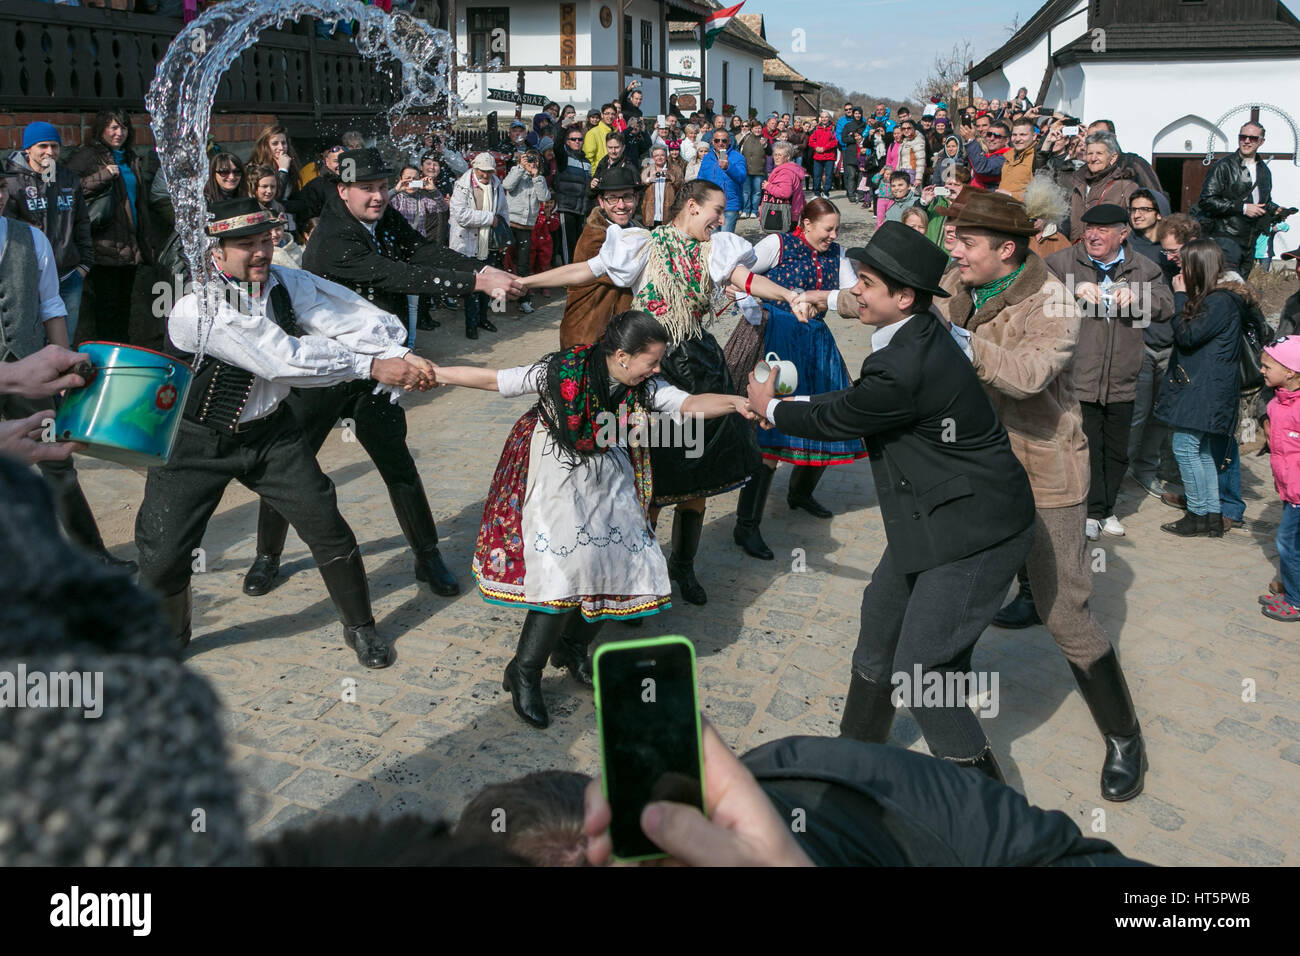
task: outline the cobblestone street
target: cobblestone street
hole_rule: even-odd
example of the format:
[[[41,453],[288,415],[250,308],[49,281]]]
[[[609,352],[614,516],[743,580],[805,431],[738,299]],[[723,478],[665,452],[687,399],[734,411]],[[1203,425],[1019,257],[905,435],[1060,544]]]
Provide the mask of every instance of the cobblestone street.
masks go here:
[[[543,683],[554,722],[541,732],[518,720],[500,683],[524,614],[482,602],[469,569],[486,489],[508,430],[533,400],[447,387],[407,399],[410,440],[443,539],[442,551],[463,589],[459,598],[440,598],[414,582],[411,559],[378,474],[360,446],[337,428],[319,456],[338,487],[340,507],[362,544],[380,633],[396,639],[398,662],[388,670],[366,671],[356,663],[305,546],[291,533],[283,564],[287,579],[265,598],[245,597],[239,587],[254,553],[256,498],[232,485],[207,532],[204,572],[194,575],[195,634],[186,662],[214,683],[224,703],[228,748],[247,785],[245,811],[257,837],[325,814],[420,813],[453,817],[481,786],[545,767],[598,772],[599,760],[592,695],[552,667]],[[1177,514],[1126,481],[1117,511],[1129,534],[1094,542],[1095,612],[1119,648],[1147,739],[1151,765],[1143,795],[1127,804],[1104,804],[1097,788],[1104,747],[1060,652],[1042,627],[1015,632],[990,629],[976,650],[974,667],[1000,676],[1000,712],[984,724],[1010,782],[1038,806],[1066,811],[1088,835],[1102,836],[1136,858],[1163,865],[1296,865],[1300,852],[1300,629],[1261,617],[1256,600],[1273,575],[1279,506],[1266,457],[1242,461],[1248,524],[1221,539],[1175,539],[1158,528]],[[639,632],[608,624],[600,639],[683,633],[696,644],[703,711],[737,752],[790,734],[837,735],[863,588],[886,542],[866,460],[830,470],[817,495],[836,515],[826,522],[786,507],[787,465],[778,470],[762,531],[778,560],[749,560],[731,541],[736,493],[710,499],[697,572],[710,597],[705,608],[680,602]],[[518,366],[556,348],[563,290],[555,290],[533,315],[492,316],[501,331],[466,340],[460,315],[440,311],[441,329],[420,333],[419,352],[441,364]],[[133,557],[132,527],[145,473],[82,457],[78,468],[111,550]],[[831,317],[840,348],[855,375],[869,345],[869,328]],[[895,723],[893,744],[924,750],[916,725],[904,711]],[[848,206],[847,246],[865,239],[864,212]],[[732,313],[712,330],[724,343],[736,318]],[[666,512],[658,534],[666,550],[672,523]],[[741,231],[755,239],[755,221],[745,221]]]

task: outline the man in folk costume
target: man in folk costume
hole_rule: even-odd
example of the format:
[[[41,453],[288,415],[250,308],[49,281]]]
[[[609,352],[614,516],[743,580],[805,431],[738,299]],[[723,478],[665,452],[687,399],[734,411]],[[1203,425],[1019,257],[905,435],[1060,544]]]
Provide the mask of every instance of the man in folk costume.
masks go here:
[[[406,295],[464,295],[473,291],[512,290],[514,277],[496,268],[479,268],[479,264],[418,234],[388,202],[387,178],[395,171],[386,168],[377,149],[344,151],[339,160],[340,179],[304,252],[303,269],[349,288],[386,313],[407,315]],[[318,453],[339,418],[353,420],[356,437],[374,462],[387,488],[398,522],[415,558],[415,577],[443,596],[459,594],[459,585],[445,565],[439,550],[437,530],[423,486],[406,441],[407,427],[404,409],[381,395],[372,394],[373,386],[363,380],[342,381],[329,387],[297,390],[287,399],[313,453]],[[275,586],[289,522],[264,500],[258,515],[257,558],[245,577],[244,593],[263,596]]]
[[[599,339],[611,317],[631,309],[632,290],[618,287],[606,276],[596,281],[569,287],[560,328],[560,348],[566,349],[582,344],[590,344]],[[641,185],[631,170],[615,169],[605,176],[596,188],[596,206],[591,210],[575,246],[572,261],[582,262],[595,257],[606,240],[607,230],[612,224],[623,228],[642,225],[638,220],[638,195]]]
[[[405,349],[405,329],[394,317],[343,288],[301,270],[272,268],[272,229],[282,223],[250,197],[212,203],[208,235],[218,241],[213,253],[223,287],[211,330],[200,330],[199,291],[183,296],[169,315],[167,349],[190,364],[201,343],[206,351],[190,389],[172,457],[166,465],[150,469],[135,527],[142,583],[160,593],[175,638],[183,648],[191,638],[191,561],[230,480],[238,480],[289,519],[311,551],[343,623],[345,639],[365,667],[388,667],[395,659],[394,649],[376,633],[363,563],[356,539],[339,512],[333,484],[324,474],[285,400],[294,386],[324,388],[354,379],[380,389],[433,387],[432,366]]]
[[[777,400],[771,378],[761,386],[751,373],[748,396],[751,408],[786,434],[828,441],[865,438],[888,544],[863,594],[860,633],[841,725],[841,735],[864,741],[884,743],[895,713],[892,674],[917,670],[941,677],[941,686],[956,687],[951,677],[969,672],[974,645],[990,622],[1033,541],[1033,502],[1030,486],[993,408],[960,345],[930,309],[932,298],[949,295],[939,285],[948,258],[922,234],[899,223],[886,222],[865,247],[847,250],[859,276],[852,295],[861,306],[861,322],[875,327],[871,353],[853,387],[816,396]],[[962,692],[936,702],[916,688],[904,699],[934,755],[1003,780],[986,736]]]
[[[973,366],[993,402],[1033,488],[1036,534],[1025,564],[1035,608],[1068,661],[1082,695],[1107,745],[1100,786],[1104,800],[1124,801],[1141,793],[1147,761],[1143,738],[1126,680],[1113,646],[1088,606],[1093,586],[1084,537],[1090,468],[1082,414],[1074,383],[1074,362],[1082,321],[1073,295],[1027,247],[1036,230],[1021,204],[1005,194],[963,190],[964,204],[942,211],[954,218],[956,239],[950,252],[956,267],[946,274],[942,286],[950,295],[940,305],[953,324],[969,331]]]
[[[652,230],[609,225],[605,242],[594,258],[521,279],[526,287],[587,284],[606,274],[618,287],[633,289],[633,307],[646,310],[661,322],[671,338],[663,362],[663,376],[668,383],[688,393],[736,393],[720,345],[707,328],[717,317],[728,282],[761,299],[785,301],[804,322],[814,311],[807,299],[749,270],[756,260],[752,245],[733,233],[719,231],[725,223],[726,196],[720,187],[706,180],[692,180],[678,192],[668,222]],[[676,505],[669,573],[688,603],[705,605],[708,596],[693,572],[707,498],[743,486],[762,464],[753,430],[733,415],[708,421],[698,431],[694,420],[687,423],[689,431],[674,422],[650,449],[655,484],[650,519],[655,524],[662,506]]]

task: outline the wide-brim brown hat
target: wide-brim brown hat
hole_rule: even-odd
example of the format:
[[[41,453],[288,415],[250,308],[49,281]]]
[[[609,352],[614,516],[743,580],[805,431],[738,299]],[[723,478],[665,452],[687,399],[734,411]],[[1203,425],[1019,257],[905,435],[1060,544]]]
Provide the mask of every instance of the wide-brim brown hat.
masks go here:
[[[1030,237],[1036,235],[1038,231],[1026,212],[1024,204],[1004,193],[997,193],[966,186],[959,198],[963,201],[938,212],[938,214],[951,218],[955,226],[982,229],[1001,234]]]
[[[947,265],[948,256],[925,235],[896,221],[886,221],[874,234],[866,246],[847,249],[845,254],[848,259],[861,263],[890,279],[917,291],[948,298],[951,294],[940,287],[940,281]]]

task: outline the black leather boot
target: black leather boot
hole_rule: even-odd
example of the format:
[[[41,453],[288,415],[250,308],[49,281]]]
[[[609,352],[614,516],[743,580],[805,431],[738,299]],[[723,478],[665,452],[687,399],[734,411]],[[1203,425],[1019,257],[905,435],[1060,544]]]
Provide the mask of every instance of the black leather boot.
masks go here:
[[[437,545],[438,539],[436,528],[422,483],[411,486],[394,484],[387,489],[400,526],[415,556],[415,576],[417,580],[428,584],[440,596],[453,596],[461,592],[459,584],[445,565]]]
[[[1104,799],[1115,802],[1127,801],[1141,793],[1148,764],[1143,738],[1127,684],[1115,650],[1111,648],[1104,656],[1093,663],[1087,672],[1070,663],[1071,668],[1082,695],[1106,743],[1107,752],[1101,775],[1101,791]]]
[[[1019,592],[1016,598],[1000,610],[993,618],[992,625],[1006,629],[1022,629],[1043,623],[1037,611],[1025,568],[1022,567],[1018,573],[1019,585]]]
[[[832,517],[832,512],[813,499],[812,494],[827,469],[825,467],[795,466],[790,479],[787,501],[791,509],[801,509],[819,518],[828,519]]]
[[[588,688],[594,687],[594,675],[589,653],[590,645],[603,625],[603,621],[586,621],[578,611],[572,622],[565,630],[556,644],[550,659],[552,666],[566,668],[578,683]]]
[[[477,324],[475,319],[467,316],[465,320],[465,334],[468,339],[477,339],[478,337]]]
[[[1162,530],[1181,537],[1201,536],[1206,533],[1206,528],[1203,520],[1204,516],[1197,516],[1189,511],[1185,511],[1183,517],[1175,521],[1161,525]],[[1220,536],[1221,534],[1221,522],[1220,524]]]
[[[1223,538],[1223,519],[1221,513],[1215,513],[1208,513],[1201,517],[1201,523],[1202,533],[1206,536],[1213,538]]]
[[[885,743],[889,736],[896,710],[891,700],[892,688],[886,684],[881,684],[863,677],[855,672],[851,674],[851,680],[840,725],[840,736],[864,742]]]
[[[192,633],[192,589],[187,585],[183,591],[162,597],[161,603],[170,631],[177,643],[179,649],[183,650],[190,644]]]
[[[958,759],[950,758],[943,758],[956,765],[971,768],[1000,783],[1005,784],[1005,779],[992,751],[991,747],[987,746],[980,754],[973,758]]]
[[[581,613],[575,611],[564,614],[549,614],[538,611],[529,611],[525,620],[514,659],[507,665],[503,680],[503,689],[511,693],[514,710],[527,723],[540,728],[548,727],[549,719],[541,687],[541,678],[547,659],[570,624],[569,614]]]
[[[356,653],[359,662],[365,667],[378,669],[390,666],[396,659],[395,649],[377,634],[369,594],[363,561],[359,549],[354,549],[349,555],[331,560],[318,567],[343,624],[345,641]]]
[[[286,541],[289,526],[287,521],[272,507],[262,500],[259,505],[257,528],[256,557],[244,579],[243,593],[253,596],[260,596],[270,592],[278,583],[280,558]]]
[[[60,519],[69,537],[100,562],[111,569],[124,571],[133,574],[139,570],[136,562],[115,557],[106,549],[95,519],[74,472],[68,471],[51,482],[55,491]]]
[[[765,505],[774,475],[775,469],[763,466],[741,490],[737,507],[737,518],[732,538],[749,556],[764,560],[774,560],[774,555],[761,536],[760,527]]]
[[[672,531],[672,549],[668,564],[669,578],[678,583],[684,600],[688,603],[702,605],[707,604],[707,593],[695,577],[693,562],[697,552],[703,525],[703,513],[677,508]]]

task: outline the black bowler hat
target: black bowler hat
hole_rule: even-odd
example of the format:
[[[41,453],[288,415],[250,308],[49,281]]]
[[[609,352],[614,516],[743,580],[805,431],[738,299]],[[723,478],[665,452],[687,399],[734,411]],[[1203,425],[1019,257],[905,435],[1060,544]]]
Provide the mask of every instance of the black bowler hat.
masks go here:
[[[273,212],[264,208],[252,197],[213,201],[207,205],[212,219],[206,226],[207,235],[216,238],[237,238],[266,232],[284,224]]]
[[[355,182],[367,182],[381,179],[386,180],[395,175],[398,170],[388,167],[379,150],[374,148],[362,148],[342,152],[339,157],[339,177],[344,183]]]
[[[1105,203],[1096,205],[1083,213],[1081,217],[1081,222],[1089,224],[1109,225],[1114,224],[1128,224],[1129,216],[1126,209],[1116,204]]]
[[[917,291],[948,298],[951,294],[940,287],[940,281],[948,262],[948,256],[923,234],[896,221],[887,221],[874,234],[866,247],[850,248],[846,253],[847,258],[867,266],[894,281]]]
[[[642,185],[638,178],[631,170],[624,166],[618,166],[610,170],[599,178],[599,183],[595,191],[600,193],[628,189],[640,189]]]

